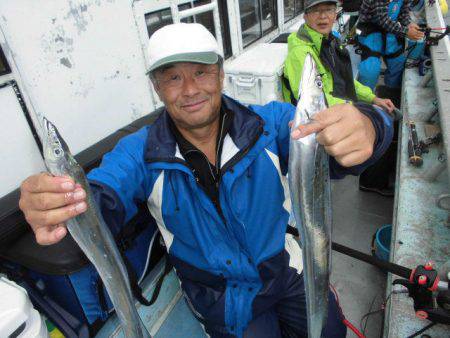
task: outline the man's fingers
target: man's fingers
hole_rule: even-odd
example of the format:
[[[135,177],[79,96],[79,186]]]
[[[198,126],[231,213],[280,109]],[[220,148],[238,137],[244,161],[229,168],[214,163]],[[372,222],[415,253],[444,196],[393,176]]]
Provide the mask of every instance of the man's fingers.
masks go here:
[[[369,152],[362,150],[358,150],[353,152],[345,154],[346,155],[340,156],[336,156],[335,158],[338,163],[344,167],[351,167],[360,164],[364,162],[369,158],[370,158]]]
[[[325,149],[328,154],[336,158],[351,153],[360,149],[361,145],[357,143],[358,137],[354,135],[352,135],[337,143],[329,145],[325,145]]]
[[[423,32],[417,30],[416,29],[413,33],[414,36],[417,40],[423,38],[424,34]]]
[[[60,224],[54,227],[41,227],[37,228],[35,232],[36,240],[39,244],[44,245],[49,245],[54,244],[58,242],[67,234],[67,230],[65,226],[62,224]]]
[[[387,99],[382,100],[384,101],[384,105],[387,107],[391,107],[392,105],[392,104],[391,100]]]
[[[390,101],[388,105],[389,111],[389,113],[392,113],[395,108],[395,105],[391,102]]]
[[[75,184],[72,178],[66,177],[52,176],[47,173],[42,173],[40,174],[31,176],[24,181],[21,186],[22,193],[27,192],[35,193],[46,192],[67,192],[75,190]]]
[[[344,115],[348,112],[348,109],[356,109],[350,104],[338,104],[317,113],[314,116],[310,123],[301,125],[292,132],[291,135],[294,139],[296,139],[310,135],[310,134],[319,132],[323,129],[330,125],[334,124],[341,120]]]
[[[303,137],[304,137],[313,133],[316,133],[322,130],[324,127],[322,123],[314,120],[309,123],[302,125],[298,126],[295,130],[293,130],[291,134],[292,138],[297,139]]]
[[[393,108],[391,106],[389,103],[385,102],[382,107],[385,111],[390,112],[391,112]]]
[[[345,124],[341,123],[337,123],[332,125],[331,125],[319,132],[316,136],[317,142],[325,146],[329,146],[340,142],[345,139],[353,133],[354,129],[353,123],[349,123]]]
[[[32,226],[35,231],[40,227],[55,226],[53,225],[64,223],[68,220],[82,213],[87,210],[87,206],[86,202],[81,202],[69,205],[61,208],[44,211],[38,211],[32,210],[24,214],[28,223]]]
[[[31,207],[35,210],[39,210],[43,211],[47,210],[54,209],[85,200],[86,196],[85,192],[82,188],[78,188],[72,192],[60,193],[38,193],[30,194],[28,200]]]

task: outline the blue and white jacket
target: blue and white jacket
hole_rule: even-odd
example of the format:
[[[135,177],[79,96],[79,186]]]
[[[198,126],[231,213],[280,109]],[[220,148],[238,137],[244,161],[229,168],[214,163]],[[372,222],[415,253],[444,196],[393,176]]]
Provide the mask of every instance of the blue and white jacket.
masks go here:
[[[91,171],[88,176],[106,222],[116,231],[137,212],[136,202],[147,201],[148,207],[162,234],[171,260],[180,279],[183,290],[198,317],[217,330],[240,335],[253,317],[269,308],[278,301],[285,285],[284,274],[289,270],[289,256],[285,250],[285,234],[289,216],[288,205],[281,179],[287,173],[290,135],[288,123],[293,117],[296,108],[287,103],[273,102],[263,106],[252,106],[248,108],[225,96],[221,103],[234,112],[232,125],[224,140],[221,161],[222,176],[219,189],[220,203],[224,218],[220,216],[210,199],[198,184],[182,156],[169,127],[167,113],[163,113],[154,123],[121,140],[114,150],[104,156],[101,166]],[[361,109],[373,121],[377,135],[374,154],[365,164],[345,169],[331,158],[330,165],[332,177],[341,177],[347,174],[358,174],[366,167],[377,160],[387,148],[391,141],[393,132],[391,119],[384,112],[367,109]]]

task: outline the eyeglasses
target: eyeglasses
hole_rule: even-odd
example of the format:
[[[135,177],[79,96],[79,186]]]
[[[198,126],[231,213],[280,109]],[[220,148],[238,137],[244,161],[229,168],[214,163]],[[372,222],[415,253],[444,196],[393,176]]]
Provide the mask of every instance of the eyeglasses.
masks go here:
[[[159,86],[164,89],[177,89],[182,88],[185,82],[185,75],[183,72],[172,69],[167,69],[162,73],[157,75],[155,78],[156,81]],[[195,83],[200,86],[211,83],[211,81],[216,80],[219,72],[217,65],[211,65],[209,66],[205,66],[195,70],[190,76]]]
[[[331,16],[335,14],[336,14],[336,8],[327,8],[325,9],[313,8],[309,10],[308,9],[307,14],[311,14],[316,16],[320,16],[323,14],[328,15],[326,16]]]

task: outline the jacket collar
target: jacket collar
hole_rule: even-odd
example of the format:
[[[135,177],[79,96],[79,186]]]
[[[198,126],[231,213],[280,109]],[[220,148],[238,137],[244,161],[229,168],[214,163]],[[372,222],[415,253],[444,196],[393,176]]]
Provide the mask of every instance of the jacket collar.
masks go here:
[[[199,149],[195,146],[184,137],[177,128],[175,124],[168,114],[167,114],[170,129],[180,150],[181,154],[185,157],[185,153],[195,150],[196,151]],[[219,132],[217,136],[216,142],[216,146],[219,147],[223,137],[221,138],[222,133],[224,137],[229,131],[232,123],[234,112],[224,109],[225,108],[222,104],[220,111],[219,122]]]
[[[147,162],[179,162],[184,160],[180,153],[175,137],[170,126],[170,117],[165,109],[163,112],[149,129],[144,160]],[[261,132],[264,122],[260,116],[238,102],[222,94],[222,105],[221,109],[230,110],[234,113],[228,133],[234,144],[240,150],[245,149],[251,145]]]
[[[320,52],[323,40],[326,39],[325,36],[311,28],[305,23],[300,26],[300,27],[297,33],[297,37],[302,40],[312,45],[316,48],[318,52]],[[331,32],[329,36],[332,36]]]

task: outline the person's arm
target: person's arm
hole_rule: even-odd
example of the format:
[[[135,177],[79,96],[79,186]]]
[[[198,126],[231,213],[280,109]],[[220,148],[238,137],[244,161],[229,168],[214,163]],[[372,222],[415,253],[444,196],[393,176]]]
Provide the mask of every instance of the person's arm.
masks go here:
[[[398,36],[402,37],[406,37],[408,30],[408,26],[404,26],[398,21],[392,20],[388,14],[388,9],[389,1],[383,0],[374,0],[373,5],[373,10],[374,16],[372,20],[381,27],[387,32],[392,33]]]
[[[122,224],[130,219],[137,211],[135,203],[139,200],[144,200],[149,189],[144,168],[143,158],[146,136],[146,129],[142,130],[121,140],[113,151],[105,155],[100,167],[92,171],[88,176],[93,194],[106,221],[114,234]],[[86,191],[70,177],[57,177],[44,173],[27,177],[21,185],[21,196],[19,202],[19,206],[35,234],[37,242],[42,245],[50,245],[58,242],[68,233],[64,223],[68,220],[86,211],[88,207],[86,203]]]
[[[409,0],[404,0],[402,6],[401,10],[398,17],[398,20],[403,27],[408,27],[411,22],[411,1]]]
[[[362,84],[358,81],[354,80],[355,89],[358,101],[362,101],[368,103],[372,103],[376,96],[370,88]]]
[[[151,180],[148,177],[144,161],[144,154],[147,135],[147,128],[140,129],[140,131],[122,139],[111,152],[105,154],[99,167],[92,170],[87,176],[90,183],[91,190],[104,219],[114,234],[118,232],[122,226],[130,220],[137,213],[137,203],[145,201],[149,193],[150,188],[148,185]]]
[[[370,104],[370,103],[378,105],[380,107],[386,111],[390,113],[392,113],[392,112],[395,107],[391,100],[389,99],[385,99],[377,97],[369,87],[365,86],[356,80],[354,82],[358,101]]]

